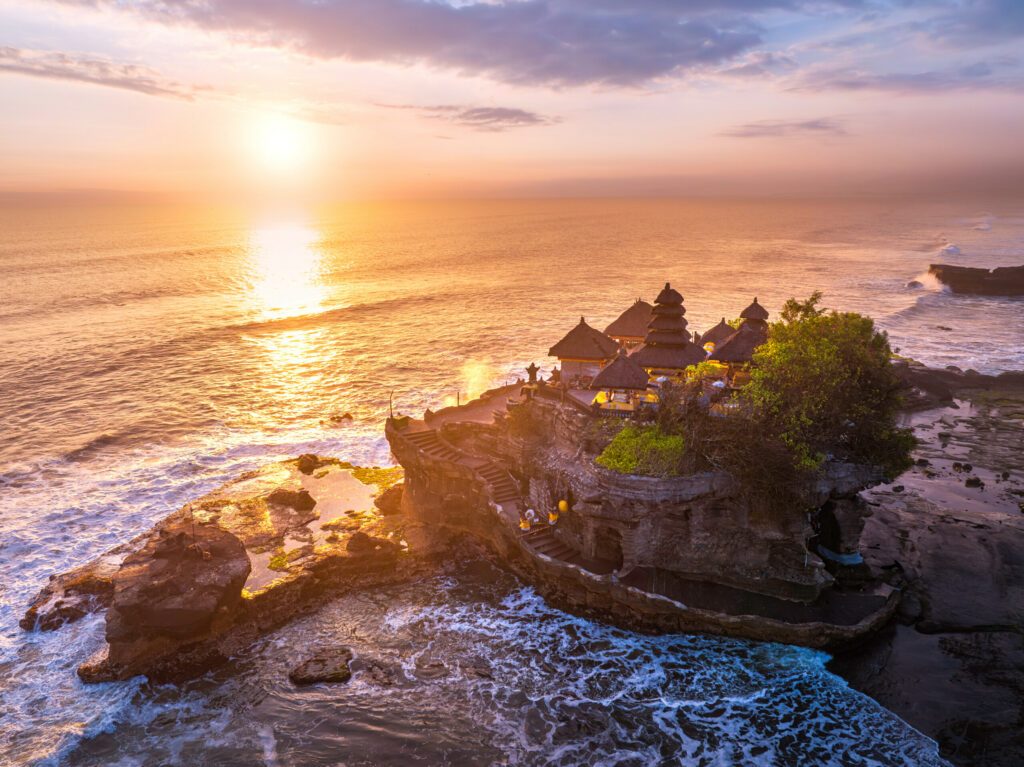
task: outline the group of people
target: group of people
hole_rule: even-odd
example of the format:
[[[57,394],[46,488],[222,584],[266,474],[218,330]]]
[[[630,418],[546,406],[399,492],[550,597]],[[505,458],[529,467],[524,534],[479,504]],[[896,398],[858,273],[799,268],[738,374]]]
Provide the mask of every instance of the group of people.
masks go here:
[[[528,531],[534,526],[542,523],[541,515],[532,508],[528,508],[520,514],[519,526],[522,531]],[[568,502],[565,500],[560,500],[557,506],[549,511],[547,515],[547,524],[553,527],[558,521],[560,512],[568,511]]]

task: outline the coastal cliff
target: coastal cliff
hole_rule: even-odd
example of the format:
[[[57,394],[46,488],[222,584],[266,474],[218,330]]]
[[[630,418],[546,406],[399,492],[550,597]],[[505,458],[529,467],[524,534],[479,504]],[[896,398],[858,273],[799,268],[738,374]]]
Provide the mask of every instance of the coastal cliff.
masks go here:
[[[697,631],[823,647],[851,642],[882,625],[895,609],[899,593],[885,585],[866,582],[855,560],[861,506],[856,492],[882,479],[873,467],[832,463],[806,491],[819,511],[813,515],[773,516],[743,493],[727,472],[716,471],[663,479],[619,474],[597,467],[589,450],[591,417],[555,396],[510,397],[511,389],[485,395],[500,415],[492,421],[451,410],[422,422],[389,420],[386,431],[393,453],[406,470],[404,506],[408,514],[437,528],[474,536],[549,598],[569,609],[637,629],[659,631]],[[554,525],[541,524],[524,533],[519,526],[520,513],[530,507],[546,515],[563,501],[567,507]],[[820,514],[831,522],[830,548],[838,557],[828,566],[807,544],[819,536]],[[501,414],[508,401],[515,419]]]

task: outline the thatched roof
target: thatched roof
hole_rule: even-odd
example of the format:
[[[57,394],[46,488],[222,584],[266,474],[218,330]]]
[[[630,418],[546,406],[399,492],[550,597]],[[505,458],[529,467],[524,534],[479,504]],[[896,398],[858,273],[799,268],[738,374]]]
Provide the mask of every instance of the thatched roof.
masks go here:
[[[701,337],[701,344],[712,343],[719,345],[736,332],[736,328],[729,325],[723,317],[719,323],[704,333]]]
[[[643,338],[648,324],[651,320],[653,305],[639,299],[605,329],[605,334],[614,338]]]
[[[671,331],[685,331],[688,322],[677,312],[673,315],[665,314],[657,314],[652,316],[648,325],[648,330]]]
[[[585,319],[581,316],[579,324],[549,350],[549,355],[563,359],[606,360],[614,357],[619,347],[615,341],[586,323]]]
[[[764,343],[767,338],[766,334],[752,325],[744,324],[741,328],[720,344],[716,348],[709,358],[716,361],[737,363],[750,362],[757,347]]]
[[[641,390],[646,389],[648,382],[648,375],[645,370],[630,357],[626,355],[625,350],[620,350],[618,356],[595,376],[591,385],[591,389],[628,389]]]
[[[642,367],[649,369],[684,369],[689,366],[705,361],[706,355],[702,348],[690,342],[682,346],[649,345],[645,344],[637,349],[629,356]]]
[[[668,305],[673,306],[678,306],[683,304],[683,296],[677,291],[671,288],[670,283],[666,282],[664,287],[655,300],[656,304]]]
[[[745,309],[741,312],[740,317],[744,319],[752,320],[767,321],[769,317],[769,312],[762,306],[758,302],[757,298],[755,297],[752,303]]]

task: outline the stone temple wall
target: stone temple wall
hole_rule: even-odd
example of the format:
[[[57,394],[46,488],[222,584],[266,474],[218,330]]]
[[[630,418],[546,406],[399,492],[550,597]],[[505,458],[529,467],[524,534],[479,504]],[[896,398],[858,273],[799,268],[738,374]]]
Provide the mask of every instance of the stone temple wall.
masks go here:
[[[482,430],[469,444],[485,448],[505,461],[520,481],[529,504],[543,514],[563,499],[572,500],[572,510],[559,520],[559,533],[590,558],[621,557],[621,573],[637,567],[666,571],[686,577],[799,601],[812,601],[833,581],[820,558],[805,545],[815,534],[811,515],[800,510],[786,515],[766,516],[755,512],[726,472],[710,472],[664,479],[619,474],[596,466],[585,447],[592,436],[589,418],[574,408],[559,405],[556,399],[543,399],[520,405],[530,412],[519,416],[520,432],[525,422],[527,435],[518,435],[507,425]],[[880,479],[870,467],[834,464],[810,491],[816,506],[853,496],[864,486]],[[859,527],[851,520],[846,537],[855,538]],[[856,539],[846,543],[856,549]]]

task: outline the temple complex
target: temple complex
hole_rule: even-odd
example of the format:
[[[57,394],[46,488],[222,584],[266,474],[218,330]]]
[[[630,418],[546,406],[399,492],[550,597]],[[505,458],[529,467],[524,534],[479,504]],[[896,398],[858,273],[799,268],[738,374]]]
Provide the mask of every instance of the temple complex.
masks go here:
[[[631,475],[603,467],[596,459],[608,442],[601,434],[615,419],[658,404],[667,381],[698,381],[696,396],[715,417],[746,375],[755,349],[769,336],[768,313],[756,300],[742,312],[738,330],[723,322],[707,331],[711,355],[688,332],[682,295],[666,282],[648,316],[642,342],[635,344],[645,306],[638,301],[602,334],[582,320],[550,350],[563,368],[545,381],[531,365],[528,381],[490,391],[474,402],[415,418],[389,417],[385,431],[393,453],[405,470],[404,509],[432,529],[475,538],[555,604],[631,627],[649,630],[700,631],[822,647],[853,642],[882,625],[894,612],[899,595],[886,585],[867,581],[857,547],[865,513],[856,493],[881,479],[877,468],[833,461],[802,491],[810,510],[784,514],[766,513],[758,498],[743,491],[726,467],[668,476]],[[826,562],[818,553],[816,538],[827,526],[837,557]]]

